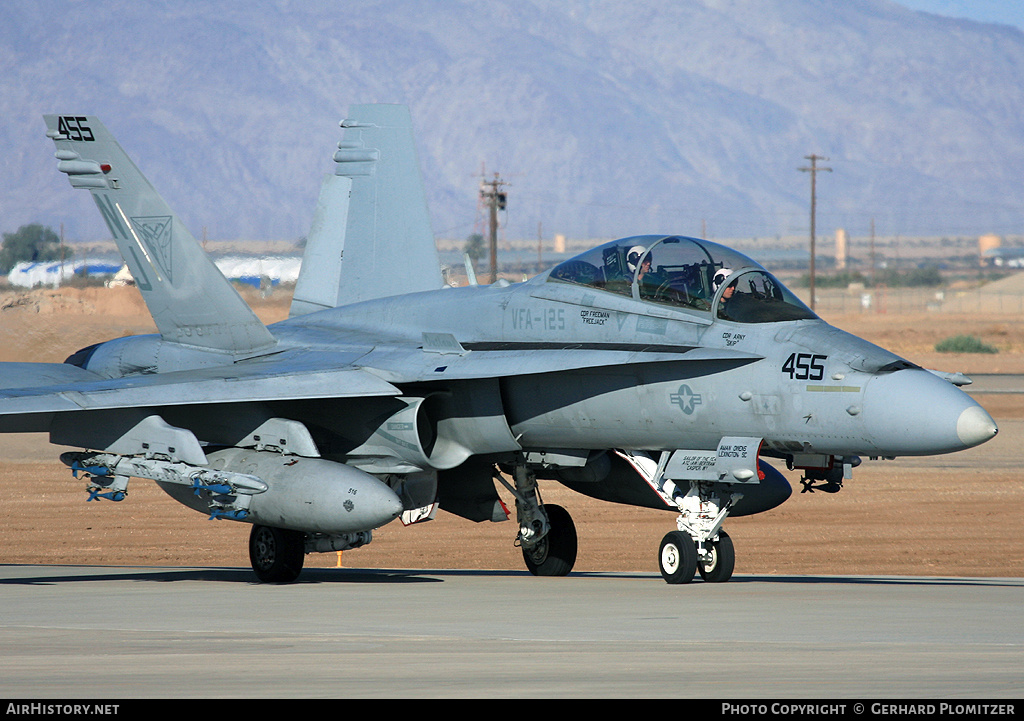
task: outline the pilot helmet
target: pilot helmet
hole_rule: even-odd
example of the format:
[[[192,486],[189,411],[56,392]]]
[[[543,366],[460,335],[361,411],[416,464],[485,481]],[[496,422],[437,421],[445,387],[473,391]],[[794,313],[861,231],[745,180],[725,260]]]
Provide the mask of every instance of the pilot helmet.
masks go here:
[[[627,267],[630,273],[635,273],[641,259],[646,252],[646,247],[638,245],[629,249],[626,256],[626,261]],[[651,256],[648,256],[647,260],[651,260]]]
[[[713,287],[716,291],[728,277],[733,273],[732,269],[723,267],[714,274],[713,281]]]

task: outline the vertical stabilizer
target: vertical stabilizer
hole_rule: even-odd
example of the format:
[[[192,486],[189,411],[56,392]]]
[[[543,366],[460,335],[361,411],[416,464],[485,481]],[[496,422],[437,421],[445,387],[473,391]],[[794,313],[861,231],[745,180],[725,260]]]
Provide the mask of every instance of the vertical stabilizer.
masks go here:
[[[55,141],[59,170],[67,175],[73,187],[90,191],[142,295],[162,337],[169,341],[239,355],[249,354],[274,346],[274,338],[217,268],[198,243],[97,118],[90,116],[46,115],[47,135]]]
[[[307,245],[291,316],[318,309],[413,292],[438,289],[444,285],[431,225],[414,140],[410,113],[406,106],[373,104],[350,106],[348,118],[340,123],[345,132],[334,156],[337,166],[334,178],[325,183]],[[350,183],[346,208],[345,199],[343,178]]]

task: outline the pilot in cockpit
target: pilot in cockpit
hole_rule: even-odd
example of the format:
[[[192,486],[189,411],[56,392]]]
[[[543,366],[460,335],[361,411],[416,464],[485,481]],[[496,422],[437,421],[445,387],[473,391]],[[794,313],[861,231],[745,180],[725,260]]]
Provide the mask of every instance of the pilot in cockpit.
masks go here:
[[[725,288],[719,301],[718,316],[724,318],[728,318],[728,314],[726,307],[736,290],[737,278]],[[712,282],[712,294],[716,293],[720,287],[733,273],[732,269],[723,267],[714,274]]]
[[[626,262],[627,268],[631,276],[636,275],[638,282],[642,282],[644,276],[651,271],[652,254],[648,254],[645,258],[646,247],[638,245],[630,248],[626,256]],[[637,274],[637,267],[639,263],[640,269],[639,274]],[[640,263],[642,257],[644,262]]]
[[[626,262],[627,268],[631,274],[635,274],[641,297],[647,298],[654,296],[664,280],[652,269],[653,261],[653,253],[649,252],[642,246],[634,246],[627,251]],[[639,263],[639,271],[636,270]]]
[[[716,272],[713,277],[712,289],[712,293],[715,293],[724,281],[733,273],[732,269],[723,267]],[[735,282],[723,293],[723,299],[727,299],[727,297],[731,297],[732,293],[735,289]]]

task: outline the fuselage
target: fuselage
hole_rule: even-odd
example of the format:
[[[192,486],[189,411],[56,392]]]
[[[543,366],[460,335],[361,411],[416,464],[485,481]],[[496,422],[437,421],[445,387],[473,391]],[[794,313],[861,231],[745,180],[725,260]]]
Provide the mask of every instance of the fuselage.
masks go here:
[[[451,288],[390,297],[300,316],[269,326],[278,343],[273,352],[328,351],[340,365],[362,367],[396,386],[413,399],[456,398],[443,409],[445,449],[414,465],[448,468],[470,456],[514,449],[587,451],[620,448],[649,451],[716,448],[724,436],[764,438],[764,450],[774,455],[893,456],[949,453],[971,447],[994,437],[997,426],[980,405],[948,381],[866,341],[826,324],[754,261],[705,240],[642,238],[611,242],[523,283]],[[79,359],[88,369],[108,377],[223,364],[221,355],[147,337],[114,340]],[[288,409],[297,419],[349,440],[340,443],[343,455],[363,442],[371,431],[349,428],[350,405],[319,404]],[[618,282],[609,269],[640,241],[664,262],[646,265],[655,281],[645,292],[638,263]],[[725,274],[732,283],[713,284],[713,276]],[[476,419],[487,417],[486,433]],[[371,416],[391,413],[389,405]]]
[[[491,353],[511,358],[516,372],[503,373],[499,380],[505,416],[521,446],[539,448],[713,449],[726,434],[764,438],[766,448],[783,455],[806,454],[889,456],[949,453],[976,445],[994,436],[997,428],[989,415],[970,397],[944,379],[866,341],[831,326],[807,311],[794,319],[741,322],[708,310],[722,302],[723,287],[702,308],[655,302],[555,278],[546,273],[519,284],[454,288],[383,299],[292,319],[271,328],[284,345],[346,341],[372,348],[357,362],[398,384],[417,382],[458,385],[460,375]],[[451,353],[431,352],[425,334],[450,338],[459,345]],[[747,259],[746,267],[759,278],[764,271]]]

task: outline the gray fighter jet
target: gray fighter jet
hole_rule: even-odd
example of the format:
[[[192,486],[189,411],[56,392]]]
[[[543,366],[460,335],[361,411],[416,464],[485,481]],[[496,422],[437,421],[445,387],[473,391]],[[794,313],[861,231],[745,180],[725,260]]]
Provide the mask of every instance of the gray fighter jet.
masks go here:
[[[593,498],[672,511],[678,520],[657,553],[667,582],[728,581],[734,569],[734,546],[722,526],[727,517],[768,511],[791,496],[790,483],[766,459],[800,473],[806,490],[836,491],[862,459],[946,453],[982,444],[998,432],[990,415],[956,386],[968,380],[927,370],[823,322],[767,270],[738,252],[706,240],[672,235],[646,235],[607,242],[523,283],[444,287],[427,211],[408,112],[401,105],[352,107],[334,158],[337,172],[324,183],[288,320],[265,327],[98,120],[92,116],[46,116],[61,173],[91,193],[156,322],[158,334],[114,339],[74,352],[64,364],[10,363],[0,365],[0,432],[49,432],[52,443],[84,449],[61,457],[86,482],[89,500],[122,500],[131,477],[153,480],[174,499],[211,517],[251,523],[250,556],[258,579],[275,583],[296,580],[306,553],[356,548],[372,540],[372,530],[401,517],[406,524],[433,518],[438,508],[475,521],[505,520],[509,514],[495,489],[501,482],[515,498],[519,544],[527,567],[535,575],[567,575],[575,562],[578,535],[566,510],[541,500],[537,480],[554,480]]]

